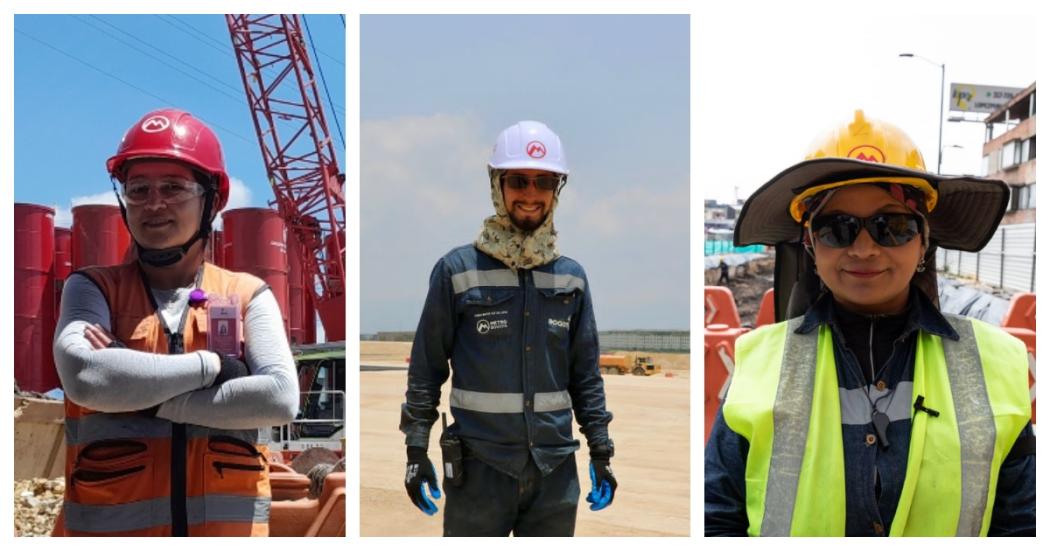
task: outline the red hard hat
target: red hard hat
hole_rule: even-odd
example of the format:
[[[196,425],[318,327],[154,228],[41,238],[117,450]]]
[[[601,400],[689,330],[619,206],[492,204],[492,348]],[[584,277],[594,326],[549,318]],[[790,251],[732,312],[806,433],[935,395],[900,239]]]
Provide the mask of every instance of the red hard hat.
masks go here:
[[[219,184],[212,213],[221,211],[229,198],[229,178],[225,168],[221,147],[218,137],[209,127],[189,113],[178,109],[166,108],[147,113],[126,132],[115,155],[107,160],[107,169],[111,176],[122,182],[125,162],[142,158],[169,159],[186,163],[214,178]]]

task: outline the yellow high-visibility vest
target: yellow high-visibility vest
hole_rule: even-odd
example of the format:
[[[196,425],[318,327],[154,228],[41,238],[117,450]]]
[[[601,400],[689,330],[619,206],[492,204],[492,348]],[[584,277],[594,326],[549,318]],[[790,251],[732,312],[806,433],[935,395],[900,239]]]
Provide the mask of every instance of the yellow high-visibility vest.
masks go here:
[[[1027,353],[1022,342],[988,323],[952,315],[945,316],[961,338],[958,342],[920,331],[916,346],[912,402],[921,394],[927,407],[940,411],[938,417],[912,411],[912,431],[903,489],[890,530],[890,536],[986,536],[989,527],[1000,467],[1031,415]],[[823,325],[807,334],[796,334],[803,317],[756,329],[737,339],[736,365],[722,411],[728,427],[750,441],[746,467],[746,504],[750,535],[845,536],[846,498],[839,388],[830,327]]]

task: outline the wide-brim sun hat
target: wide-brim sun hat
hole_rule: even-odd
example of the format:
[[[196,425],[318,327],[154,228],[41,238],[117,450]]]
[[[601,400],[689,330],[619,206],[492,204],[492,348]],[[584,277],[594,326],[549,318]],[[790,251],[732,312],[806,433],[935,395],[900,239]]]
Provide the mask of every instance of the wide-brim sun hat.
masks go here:
[[[922,190],[926,198],[926,214],[931,242],[943,248],[974,252],[981,250],[993,236],[1009,203],[1010,191],[1004,181],[970,176],[942,176],[926,172],[922,156],[908,137],[895,126],[879,121],[866,119],[862,111],[857,110],[853,122],[830,132],[813,143],[805,160],[777,174],[748,198],[739,215],[734,232],[735,246],[798,242],[805,212],[798,199],[824,190],[859,184],[883,182],[912,186]]]

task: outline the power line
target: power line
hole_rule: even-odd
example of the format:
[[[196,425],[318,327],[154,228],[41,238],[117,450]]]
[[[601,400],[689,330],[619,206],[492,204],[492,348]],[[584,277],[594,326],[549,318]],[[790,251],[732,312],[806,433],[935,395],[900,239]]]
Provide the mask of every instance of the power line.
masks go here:
[[[331,108],[343,148],[347,148],[345,142],[339,121],[339,113],[335,111],[334,107],[324,74],[323,67],[319,59],[317,65],[323,86]],[[314,41],[305,15],[303,15],[303,21],[306,28],[311,47],[314,52],[314,56],[317,57],[317,52],[314,46]]]
[[[154,15],[159,19],[175,29],[211,48],[228,55],[230,54],[229,50],[223,47],[216,46],[214,41],[206,41],[196,34],[192,33],[184,27],[175,24],[181,22],[172,18],[172,20],[167,19],[165,16],[159,15]]]
[[[29,34],[16,27],[15,32],[24,36],[60,54],[86,66],[143,94],[160,101],[165,105],[177,105],[178,103],[159,96],[91,63],[69,53],[64,50],[45,41]],[[253,144],[258,142],[256,140],[252,140],[234,131],[199,117],[210,126],[228,133],[231,136]]]
[[[197,67],[193,64],[185,61],[180,58],[169,53],[132,34],[110,22],[107,21],[95,15],[90,15],[90,17],[111,28],[167,57],[209,78],[215,82],[229,89],[240,97],[242,90],[238,87],[230,84],[221,78],[211,74]]]
[[[133,44],[105,31],[91,22],[78,17],[78,20],[113,39],[174,70],[210,88],[235,102],[240,104],[244,102],[244,98],[232,95],[228,92],[217,87],[210,83],[205,81],[190,73],[181,69],[170,63],[139,48]]]

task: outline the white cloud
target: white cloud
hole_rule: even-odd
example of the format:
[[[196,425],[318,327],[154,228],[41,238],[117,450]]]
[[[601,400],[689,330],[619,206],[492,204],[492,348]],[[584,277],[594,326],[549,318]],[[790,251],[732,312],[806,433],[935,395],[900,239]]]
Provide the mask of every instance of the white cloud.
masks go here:
[[[70,202],[72,206],[87,205],[117,205],[116,196],[112,190],[109,190],[90,195],[73,197]]]
[[[70,228],[72,223],[72,215],[71,210],[57,205],[51,205],[55,212],[54,223],[55,227]]]
[[[243,181],[234,177],[230,177],[230,192],[227,204],[222,212],[233,209],[248,207],[252,206],[252,195],[251,191]],[[213,224],[214,229],[221,230],[223,226],[221,213],[216,218]]]

